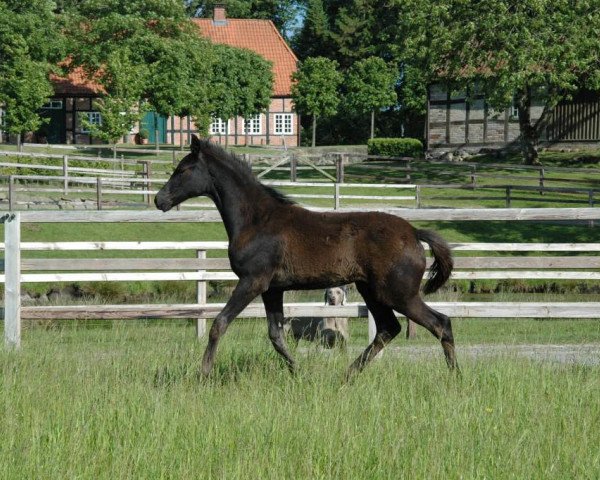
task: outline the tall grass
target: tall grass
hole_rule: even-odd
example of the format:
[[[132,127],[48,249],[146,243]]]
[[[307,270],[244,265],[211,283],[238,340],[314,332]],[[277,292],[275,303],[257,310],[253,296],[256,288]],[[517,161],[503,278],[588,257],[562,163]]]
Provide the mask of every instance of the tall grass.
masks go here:
[[[249,478],[253,479],[384,478],[598,478],[600,474],[600,367],[535,362],[511,357],[462,361],[462,377],[449,374],[440,355],[428,360],[411,361],[389,355],[375,362],[349,385],[342,384],[343,373],[350,360],[344,351],[328,356],[314,349],[296,351],[300,372],[292,378],[269,346],[263,323],[245,328],[232,328],[222,342],[213,377],[205,382],[195,376],[204,345],[194,341],[189,326],[114,323],[108,330],[62,329],[28,332],[22,352],[0,351],[0,404],[4,412],[0,419],[0,478],[94,478]]]

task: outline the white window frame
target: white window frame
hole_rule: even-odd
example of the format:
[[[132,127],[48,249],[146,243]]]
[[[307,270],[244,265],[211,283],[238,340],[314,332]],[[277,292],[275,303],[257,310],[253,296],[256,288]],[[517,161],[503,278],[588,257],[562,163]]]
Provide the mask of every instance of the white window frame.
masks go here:
[[[210,135],[226,135],[228,132],[229,120],[224,121],[223,119],[216,117],[212,117],[210,128]]]
[[[294,127],[293,118],[294,115],[291,113],[280,113],[274,115],[274,133],[278,135],[293,135],[293,131]]]
[[[262,134],[262,114],[256,114],[255,116],[251,117],[247,120],[244,120],[243,125],[243,134],[258,135]]]
[[[88,120],[89,123],[95,125],[102,125],[102,117],[100,112],[94,111],[90,111],[88,112],[84,112],[87,114]],[[85,134],[90,133],[90,130],[82,129],[79,133]]]
[[[63,107],[63,101],[61,100],[50,100],[40,108],[45,109],[62,109]]]

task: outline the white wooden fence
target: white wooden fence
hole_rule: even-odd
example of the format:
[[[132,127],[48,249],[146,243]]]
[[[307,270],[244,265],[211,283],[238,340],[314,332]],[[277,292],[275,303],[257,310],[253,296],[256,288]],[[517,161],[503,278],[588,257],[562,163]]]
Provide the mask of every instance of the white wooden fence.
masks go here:
[[[91,212],[17,212],[5,214],[4,273],[0,278],[5,284],[5,343],[18,348],[21,338],[21,319],[75,319],[198,318],[197,331],[199,337],[205,333],[205,319],[215,317],[224,305],[206,303],[206,282],[212,280],[236,280],[226,258],[206,258],[206,251],[227,249],[225,242],[20,242],[21,223],[124,222],[202,222],[221,221],[215,211],[185,211],[164,213],[149,211],[95,211]],[[600,243],[519,244],[515,243],[461,243],[452,245],[456,255],[456,267],[452,279],[561,279],[600,280]],[[21,284],[32,282],[51,283],[89,281],[162,281],[166,280],[197,281],[197,303],[170,305],[99,305],[21,306]],[[600,302],[432,302],[433,307],[453,317],[600,318]],[[413,220],[596,220],[600,218],[600,208],[577,209],[487,209],[473,210],[459,209],[437,210],[397,209],[388,212]],[[124,250],[133,252],[143,250],[191,250],[197,252],[196,258],[40,259],[22,259],[20,253],[24,251]],[[320,316],[367,317],[368,313],[364,304],[356,303],[333,309],[324,306],[320,303],[293,303],[284,305],[285,316]],[[569,256],[489,256],[489,252],[568,252]],[[263,305],[252,303],[239,317],[264,317]],[[461,256],[460,252],[483,252],[478,256]]]

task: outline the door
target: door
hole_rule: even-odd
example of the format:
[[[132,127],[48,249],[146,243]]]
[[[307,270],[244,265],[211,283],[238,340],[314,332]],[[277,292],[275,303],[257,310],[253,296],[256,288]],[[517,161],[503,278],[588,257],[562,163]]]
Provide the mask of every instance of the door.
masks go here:
[[[149,134],[148,143],[156,143],[156,131],[158,131],[158,143],[166,143],[167,118],[160,115],[155,112],[151,111],[146,113],[142,121],[142,128],[147,130]]]

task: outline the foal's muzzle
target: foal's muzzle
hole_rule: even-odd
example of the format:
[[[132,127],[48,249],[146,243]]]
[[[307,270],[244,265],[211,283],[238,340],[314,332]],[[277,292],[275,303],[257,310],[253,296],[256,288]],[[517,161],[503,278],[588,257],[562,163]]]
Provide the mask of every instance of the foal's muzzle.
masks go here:
[[[154,202],[156,207],[164,212],[166,212],[172,208],[172,202],[168,196],[164,193],[161,190],[155,197]]]

